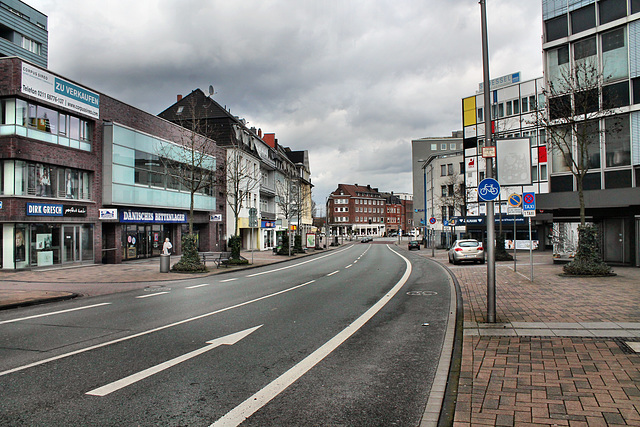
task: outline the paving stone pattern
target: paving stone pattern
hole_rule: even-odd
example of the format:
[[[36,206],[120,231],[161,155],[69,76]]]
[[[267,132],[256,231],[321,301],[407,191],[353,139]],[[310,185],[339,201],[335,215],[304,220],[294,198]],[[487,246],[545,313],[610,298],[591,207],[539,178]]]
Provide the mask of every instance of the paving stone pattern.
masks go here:
[[[486,311],[487,267],[466,265],[451,267],[460,282],[464,303],[466,333],[464,337],[463,355],[454,426],[494,425],[501,426],[608,426],[626,425],[640,426],[640,356],[624,345],[625,340],[640,341],[640,298],[640,268],[615,268],[617,276],[604,278],[561,277],[562,267],[551,262],[551,253],[543,252],[534,257],[534,282],[529,281],[528,254],[518,261],[517,272],[513,272],[513,262],[496,264],[496,320],[505,325],[486,325]],[[535,336],[535,329],[540,324],[528,322],[542,322],[554,326],[576,325],[573,329],[560,329],[570,334],[578,330],[593,333],[595,338],[568,336]],[[529,325],[530,336],[505,336],[516,327]],[[611,331],[627,337],[601,337],[597,332]],[[439,251],[436,256],[437,261],[447,265],[446,254]],[[493,330],[494,335],[485,335],[482,331]],[[430,251],[424,251],[423,256],[430,257]]]

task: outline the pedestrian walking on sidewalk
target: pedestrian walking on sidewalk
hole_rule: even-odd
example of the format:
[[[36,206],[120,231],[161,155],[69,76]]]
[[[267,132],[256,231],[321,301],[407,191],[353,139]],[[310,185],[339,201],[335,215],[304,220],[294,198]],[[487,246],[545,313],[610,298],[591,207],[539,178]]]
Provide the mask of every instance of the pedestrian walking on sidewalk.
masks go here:
[[[163,255],[170,255],[171,249],[172,249],[172,245],[169,238],[167,237],[165,240],[164,244],[163,242],[163,247],[162,251]]]

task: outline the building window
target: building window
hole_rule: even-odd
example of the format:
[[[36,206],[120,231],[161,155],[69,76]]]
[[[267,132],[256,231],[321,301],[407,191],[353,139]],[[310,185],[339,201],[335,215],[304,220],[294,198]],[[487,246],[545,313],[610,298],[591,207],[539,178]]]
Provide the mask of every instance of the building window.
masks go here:
[[[483,114],[483,108],[481,107],[477,109],[477,121],[480,122],[484,121]]]
[[[568,46],[565,45],[555,49],[547,51],[547,75],[549,84],[553,84],[558,81],[561,81],[561,77],[567,73],[569,69],[569,53]],[[527,98],[523,98],[522,113],[527,112],[527,106],[523,105]]]
[[[25,49],[37,55],[41,55],[41,44],[27,37],[23,36],[22,37],[22,41],[21,46]]]
[[[0,133],[7,135],[12,134],[18,134],[42,141],[87,151],[91,151],[92,130],[92,123],[53,109],[21,100],[12,98],[2,100],[0,104]],[[29,129],[21,129],[17,127],[24,127]]]
[[[622,27],[602,34],[601,38],[602,44],[602,52],[603,76],[605,80],[611,80],[628,77],[628,54],[626,46],[626,39],[625,28]]]
[[[596,40],[595,35],[579,41],[573,44],[574,56],[574,60],[578,61],[581,60],[585,60],[596,55]]]
[[[433,143],[431,145],[431,151],[437,151],[437,144]]]
[[[441,195],[442,197],[446,197],[447,195],[447,187],[444,185],[442,185],[441,188]]]
[[[453,169],[453,164],[448,164],[447,167],[447,175],[451,176],[451,174],[452,176],[454,172]]]
[[[627,0],[601,0],[597,3],[599,4],[600,25],[625,17],[627,14]]]
[[[606,167],[626,166],[630,164],[630,136],[629,115],[620,115],[619,116],[607,118],[605,121],[606,136],[605,134],[606,158]]]
[[[517,100],[513,100],[513,113],[515,114],[519,114],[520,112],[520,108],[519,99],[515,99]]]
[[[592,4],[575,10],[570,13],[571,25],[571,33],[574,34],[587,30],[596,26],[595,10],[595,6],[596,5]]]
[[[512,101],[507,101],[506,104],[506,115],[509,116],[513,115],[513,105]]]
[[[441,165],[441,176],[446,176],[447,174],[447,169],[446,165],[442,164],[444,165]]]
[[[37,197],[85,200],[90,200],[91,176],[89,172],[39,163],[21,161],[7,160],[1,165],[4,172],[3,180],[7,179],[13,181],[13,187],[4,185],[2,189],[4,195],[25,195]]]
[[[545,21],[545,30],[546,42],[548,42],[562,38],[568,36],[568,27],[567,14],[562,15]]]
[[[618,83],[602,87],[602,109],[609,109],[629,105],[629,84],[627,80]]]

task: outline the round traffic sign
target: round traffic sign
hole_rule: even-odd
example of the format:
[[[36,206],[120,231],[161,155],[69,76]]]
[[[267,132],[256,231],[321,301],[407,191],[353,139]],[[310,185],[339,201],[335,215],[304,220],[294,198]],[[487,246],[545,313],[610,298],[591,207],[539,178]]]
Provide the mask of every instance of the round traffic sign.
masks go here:
[[[490,178],[486,178],[481,181],[478,187],[478,194],[481,200],[486,201],[492,201],[498,198],[500,191],[500,185],[496,179]]]
[[[431,217],[429,220],[430,225],[431,224],[435,224],[436,223],[436,219],[435,217]]]
[[[513,207],[517,207],[521,206],[522,202],[522,196],[518,194],[514,193],[509,196],[508,201],[509,205]]]
[[[535,199],[534,200],[534,195],[530,193],[526,193],[524,196],[524,203],[529,204],[533,204]]]

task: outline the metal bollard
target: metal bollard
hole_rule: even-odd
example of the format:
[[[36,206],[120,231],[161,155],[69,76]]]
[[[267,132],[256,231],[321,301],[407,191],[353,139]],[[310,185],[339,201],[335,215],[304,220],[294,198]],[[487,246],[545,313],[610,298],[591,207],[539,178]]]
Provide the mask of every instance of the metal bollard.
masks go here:
[[[170,270],[170,260],[171,256],[162,254],[160,256],[160,272],[163,273],[168,273]]]

